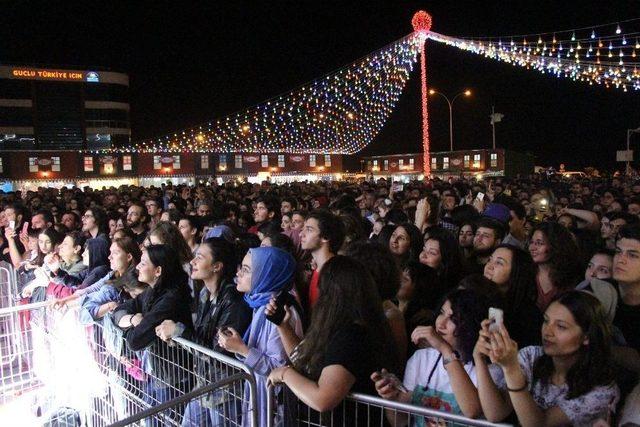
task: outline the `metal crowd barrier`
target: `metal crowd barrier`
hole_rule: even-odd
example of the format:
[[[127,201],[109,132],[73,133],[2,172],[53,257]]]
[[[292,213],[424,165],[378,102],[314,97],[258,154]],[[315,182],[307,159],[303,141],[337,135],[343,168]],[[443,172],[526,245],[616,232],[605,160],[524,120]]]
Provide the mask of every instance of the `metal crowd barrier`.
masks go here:
[[[20,368],[7,371],[3,366],[0,394],[0,425],[14,425],[18,419],[21,425],[55,425],[100,427],[112,425],[179,426],[257,426],[256,383],[252,371],[239,361],[180,338],[169,344],[157,340],[149,349],[137,352],[128,349],[119,329],[106,319],[104,324],[80,325],[76,309],[57,310],[48,302],[0,308],[0,319],[15,319],[5,323],[8,331],[0,343],[11,342],[0,354],[7,365]],[[15,318],[28,318],[26,322],[16,322]]]
[[[341,404],[333,410],[323,413],[313,410],[298,399],[286,386],[269,387],[267,409],[270,415],[268,427],[281,426],[311,427],[366,426],[433,426],[442,427],[446,426],[467,427],[509,427],[509,424],[492,423],[485,420],[468,418],[463,416],[435,410],[424,407],[392,401],[364,394],[356,393],[349,394]]]

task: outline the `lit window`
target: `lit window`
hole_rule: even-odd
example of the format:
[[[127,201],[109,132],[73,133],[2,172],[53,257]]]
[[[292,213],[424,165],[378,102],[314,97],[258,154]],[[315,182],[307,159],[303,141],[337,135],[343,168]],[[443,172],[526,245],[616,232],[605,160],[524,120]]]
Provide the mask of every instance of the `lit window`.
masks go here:
[[[443,169],[449,169],[449,157],[444,157],[443,160]]]
[[[281,154],[279,154],[278,157],[278,167],[282,168],[285,167],[285,155]]]
[[[159,170],[162,168],[161,161],[161,156],[157,155],[154,155],[153,158],[153,169],[155,170]]]
[[[411,170],[413,170],[415,165],[415,161],[414,161],[415,159],[414,158],[410,158],[409,161],[409,165]]]
[[[51,157],[52,164],[51,166],[51,170],[57,172],[58,172],[61,170],[60,166],[60,157],[54,156],[55,157]]]
[[[480,168],[480,164],[481,156],[480,154],[474,154],[473,163],[473,167],[476,168]]]
[[[39,169],[38,164],[38,158],[34,157],[30,157],[29,160],[29,171],[32,172],[38,172]]]
[[[491,167],[497,167],[497,153],[491,153],[490,156],[490,163]]]
[[[311,167],[315,167],[316,165],[316,156],[315,154],[311,154],[310,156],[309,154],[309,166]]]
[[[331,167],[331,156],[329,155],[325,155],[324,158],[325,167]]]
[[[85,156],[84,159],[84,171],[87,172],[93,172],[94,169],[93,158],[92,156]]]
[[[376,168],[378,167],[378,160],[373,160],[373,167]]]
[[[470,155],[464,155],[463,160],[464,163],[463,164],[464,168],[469,168],[470,166]]]
[[[404,165],[404,159],[399,159],[399,168],[402,169]]]
[[[126,171],[131,171],[132,169],[132,156],[128,155],[124,155],[123,158],[123,170]]]
[[[383,165],[385,171],[387,171],[389,168],[389,160],[387,159],[386,158],[383,162],[384,167]]]
[[[180,169],[181,167],[180,160],[180,156],[178,155],[174,155],[173,158],[174,160],[173,165],[173,169]]]
[[[208,169],[209,167],[209,156],[207,155],[201,155],[201,169]]]
[[[0,156],[0,173],[3,173],[3,160]]]
[[[268,155],[261,155],[261,167],[266,168],[269,166],[268,159]]]
[[[236,169],[240,169],[243,167],[242,156],[243,155],[235,155],[235,167]]]
[[[436,157],[432,157],[431,160],[431,167],[433,170],[437,170],[437,159]]]
[[[226,170],[227,166],[227,156],[223,154],[219,156],[219,170]]]

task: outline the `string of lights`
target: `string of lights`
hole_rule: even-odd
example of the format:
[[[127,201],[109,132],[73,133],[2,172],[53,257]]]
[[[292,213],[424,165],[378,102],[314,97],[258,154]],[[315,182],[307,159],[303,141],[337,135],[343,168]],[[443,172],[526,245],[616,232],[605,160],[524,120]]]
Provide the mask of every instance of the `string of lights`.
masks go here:
[[[127,153],[234,152],[310,154],[352,154],[361,150],[376,137],[398,100],[420,55],[421,66],[423,148],[425,155],[424,172],[429,175],[429,141],[425,44],[428,39],[493,59],[556,76],[624,90],[640,90],[640,18],[594,26],[544,33],[483,37],[451,37],[431,31],[432,18],[428,13],[419,10],[412,19],[413,33],[336,71],[249,109],[159,138],[142,141],[131,146],[92,151],[94,153],[117,152]]]
[[[359,151],[372,141],[384,124],[399,98],[409,77],[425,39],[425,34],[412,33],[408,36],[343,68],[292,91],[247,110],[179,132],[156,139],[143,141],[128,147],[94,151],[100,153],[107,151],[131,153],[165,152],[169,153],[190,152],[315,153],[352,154]]]
[[[640,17],[621,22],[582,28],[536,34],[464,38],[452,37],[429,31],[429,39],[493,59],[560,77],[565,77],[577,81],[621,89],[626,92],[630,89],[640,91]]]

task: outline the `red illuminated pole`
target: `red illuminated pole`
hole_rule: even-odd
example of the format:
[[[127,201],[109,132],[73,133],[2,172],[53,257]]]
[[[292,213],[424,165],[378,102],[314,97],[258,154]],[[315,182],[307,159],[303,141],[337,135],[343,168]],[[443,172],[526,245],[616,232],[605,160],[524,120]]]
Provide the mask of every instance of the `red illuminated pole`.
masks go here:
[[[427,104],[428,98],[425,48],[426,44],[426,35],[431,28],[432,20],[431,16],[426,11],[417,11],[412,18],[412,25],[415,31],[420,33],[424,38],[420,53],[421,59],[421,81],[422,103],[422,116],[423,162],[424,177],[428,178],[431,172],[430,167],[430,146],[428,122],[428,111]]]

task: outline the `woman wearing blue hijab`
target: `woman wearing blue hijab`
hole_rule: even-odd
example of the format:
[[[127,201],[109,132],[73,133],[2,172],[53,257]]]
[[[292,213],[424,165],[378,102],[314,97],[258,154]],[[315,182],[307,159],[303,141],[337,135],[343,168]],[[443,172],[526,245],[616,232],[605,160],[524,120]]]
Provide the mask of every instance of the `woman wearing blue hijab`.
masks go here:
[[[296,267],[296,263],[293,257],[283,250],[273,247],[251,248],[242,261],[236,277],[237,290],[245,294],[244,299],[253,310],[253,316],[251,324],[243,338],[234,329],[229,328],[218,335],[218,341],[220,346],[233,353],[255,372],[256,376],[259,425],[267,425],[267,407],[266,380],[271,370],[286,364],[288,359],[276,325],[267,320],[264,310],[270,299],[281,291],[290,291]],[[298,336],[302,338],[302,324],[300,316],[294,307],[288,307],[291,314],[289,323]],[[248,388],[246,388],[242,414],[248,414]],[[243,418],[243,425],[248,425],[248,420]]]

